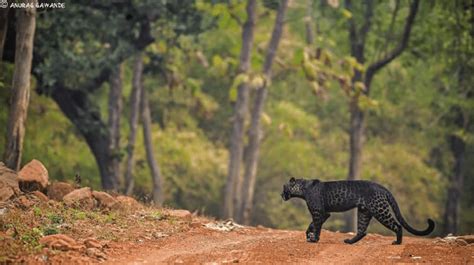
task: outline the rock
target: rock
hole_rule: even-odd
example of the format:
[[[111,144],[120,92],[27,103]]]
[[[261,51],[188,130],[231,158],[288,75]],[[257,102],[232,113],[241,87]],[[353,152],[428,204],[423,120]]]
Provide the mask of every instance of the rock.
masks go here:
[[[30,194],[32,194],[39,199],[44,202],[50,201],[49,200],[49,198],[43,193],[39,191],[34,191]]]
[[[65,182],[55,182],[48,186],[47,190],[47,194],[50,199],[58,201],[62,201],[64,196],[69,193],[73,191],[74,191],[74,186],[70,184]]]
[[[40,161],[34,159],[23,167],[18,174],[19,185],[21,190],[26,192],[30,191],[41,190],[45,189],[47,187],[49,178],[47,169],[45,167]]]
[[[88,187],[84,187],[86,188],[77,189],[69,193],[63,197],[63,200],[65,204],[71,207],[77,207],[87,209],[92,209],[94,206],[94,201],[92,197],[92,193],[90,188]]]
[[[458,237],[455,241],[455,243],[459,246],[465,246],[470,244],[465,240],[460,238],[459,238]]]
[[[0,202],[3,202],[8,200],[14,196],[15,194],[15,193],[12,187],[7,186],[4,182],[0,181]]]
[[[182,209],[169,209],[165,211],[165,214],[170,216],[179,218],[184,219],[191,219],[192,217],[192,215],[190,211]]]
[[[462,235],[464,236],[459,236],[458,238],[463,240],[467,242],[469,244],[473,244],[474,242],[474,235]]]
[[[102,244],[97,240],[92,238],[89,238],[84,241],[84,245],[88,248],[92,248],[101,249],[103,248]]]
[[[243,228],[243,226],[233,222],[233,220],[229,219],[228,220],[215,222],[211,222],[204,225],[208,229],[226,232],[234,231],[232,230]]]
[[[94,258],[96,258],[100,260],[106,260],[107,258],[106,254],[100,250],[96,248],[87,248],[86,251],[87,256]]]
[[[0,163],[0,202],[3,202],[8,200],[15,196],[19,195],[20,193],[17,174],[16,172],[8,168],[1,162]]]
[[[153,231],[152,236],[156,239],[167,237],[169,236],[168,234],[160,232],[154,232]]]
[[[77,244],[75,240],[68,236],[63,234],[57,234],[53,235],[50,235],[42,237],[39,242],[44,245],[50,248],[57,250],[67,251],[70,250],[77,250],[81,249],[81,246]]]
[[[141,204],[138,201],[131,197],[127,196],[117,196],[115,199],[118,201],[120,208],[131,209],[137,209],[142,208]]]
[[[192,222],[188,224],[190,225],[189,226],[192,228],[198,228],[203,226],[205,225],[200,222]]]
[[[107,193],[106,192],[94,191],[93,190],[92,195],[98,202],[100,207],[104,208],[108,208],[110,209],[112,208],[118,203],[116,199]]]

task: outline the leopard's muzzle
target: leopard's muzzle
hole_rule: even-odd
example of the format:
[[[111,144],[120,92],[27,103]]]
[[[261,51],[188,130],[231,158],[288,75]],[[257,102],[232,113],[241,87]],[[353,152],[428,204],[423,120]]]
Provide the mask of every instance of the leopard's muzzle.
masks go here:
[[[290,195],[290,194],[286,187],[284,187],[283,192],[281,194],[282,199],[285,201],[289,200],[291,198]]]

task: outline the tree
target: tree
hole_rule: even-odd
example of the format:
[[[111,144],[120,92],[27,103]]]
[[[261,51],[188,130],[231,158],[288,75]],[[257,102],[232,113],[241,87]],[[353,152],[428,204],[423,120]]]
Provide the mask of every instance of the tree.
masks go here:
[[[153,187],[152,191],[153,201],[157,206],[161,206],[163,201],[162,186],[162,179],[160,169],[154,155],[153,147],[152,134],[152,123],[149,105],[146,90],[142,88],[141,95],[141,114],[143,130],[144,141],[146,152],[147,161],[151,172]]]
[[[467,163],[469,149],[472,144],[473,130],[473,125],[472,121],[474,114],[473,104],[474,96],[474,91],[472,85],[474,81],[472,74],[474,70],[474,63],[472,59],[474,54],[474,50],[472,44],[474,33],[472,22],[472,12],[467,1],[458,0],[450,3],[446,3],[441,5],[445,12],[442,18],[446,31],[442,36],[446,38],[438,40],[447,45],[449,52],[445,55],[448,63],[446,69],[447,73],[455,78],[452,81],[454,89],[454,94],[447,97],[446,102],[450,106],[445,116],[441,125],[445,130],[445,139],[452,155],[453,161],[445,174],[448,175],[447,197],[445,206],[443,234],[458,234],[459,230],[461,207],[461,199],[464,194],[465,179],[468,174],[467,169]]]
[[[35,0],[28,0],[27,3],[31,4],[31,8],[20,9],[16,10],[17,17],[16,30],[15,66],[12,85],[12,94],[7,131],[7,140],[4,155],[4,162],[10,169],[19,170],[21,161],[23,144],[28,108],[30,93],[30,83],[33,52],[34,39],[36,24],[36,15]]]
[[[143,90],[142,85],[143,61],[141,52],[135,56],[133,68],[132,91],[130,97],[130,114],[129,123],[130,131],[128,139],[127,152],[127,160],[125,178],[125,191],[127,195],[132,194],[134,186],[133,170],[134,160],[134,154],[136,135],[138,124],[140,109],[140,102],[142,90]]]
[[[119,187],[120,165],[121,156],[120,158],[120,120],[122,109],[122,68],[119,64],[111,73],[109,82],[110,86],[108,108],[108,116],[109,142],[108,151],[110,155],[110,164],[112,176],[113,188],[116,191]]]
[[[4,46],[7,32],[8,28],[8,20],[9,8],[8,6],[5,8],[1,8],[0,11],[0,61],[2,61],[3,53]]]
[[[241,200],[240,190],[242,186],[242,179],[240,169],[243,157],[244,139],[244,129],[245,119],[248,109],[249,88],[247,82],[243,82],[238,86],[237,98],[235,103],[232,133],[230,143],[228,172],[225,189],[223,211],[224,218],[232,218],[235,214]],[[238,73],[244,75],[248,73],[250,69],[250,62],[256,16],[256,0],[248,0],[246,8],[247,14],[247,20],[242,26],[242,43]]]
[[[239,216],[240,220],[247,224],[250,223],[251,212],[253,205],[253,197],[255,190],[255,186],[261,138],[262,136],[262,131],[260,122],[267,94],[268,86],[271,81],[272,76],[271,69],[283,31],[283,26],[286,12],[288,5],[288,0],[282,0],[279,6],[271,38],[267,50],[263,67],[264,80],[263,85],[257,88],[256,94],[251,115],[251,124],[248,133],[249,144],[248,143],[245,161],[245,169],[244,184],[242,187],[241,193],[243,198],[240,209]]]
[[[366,114],[360,106],[359,101],[361,93],[367,97],[370,95],[371,83],[375,74],[401,54],[407,46],[412,28],[419,6],[419,0],[413,0],[410,5],[409,13],[406,19],[402,35],[395,47],[391,50],[386,52],[381,58],[369,64],[364,72],[356,69],[352,82],[354,84],[352,88],[353,92],[349,102],[350,119],[349,132],[350,138],[349,163],[347,180],[355,180],[359,178],[361,168],[362,152],[364,137],[364,133]],[[348,20],[348,27],[351,56],[355,58],[359,64],[366,64],[366,58],[365,52],[367,35],[370,31],[374,9],[374,4],[372,0],[365,1],[365,11],[363,24],[358,29],[353,15]],[[346,222],[346,226],[347,230],[354,231],[356,226],[355,214],[351,211]],[[353,4],[351,0],[345,0],[345,6],[348,11],[354,12]],[[363,85],[362,92],[355,84],[362,81]],[[393,16],[397,16],[397,12],[393,12]]]
[[[92,95],[101,89],[112,73],[114,66],[119,65],[138,51],[142,51],[155,40],[153,33],[165,29],[178,35],[195,33],[201,31],[202,21],[201,13],[196,9],[194,1],[180,2],[172,2],[127,1],[118,3],[108,1],[91,3],[87,1],[76,1],[62,12],[46,12],[42,18],[45,22],[40,24],[39,40],[35,49],[35,63],[34,72],[38,82],[37,91],[41,94],[51,96],[69,120],[74,124],[78,131],[85,139],[97,163],[100,172],[103,189],[115,189],[114,173],[111,164],[115,155],[109,148],[110,138],[107,122],[101,117],[100,108]],[[83,14],[88,14],[88,19],[84,21]],[[63,23],[67,17],[68,23]],[[154,23],[158,21],[167,23]],[[55,32],[53,37],[50,32]]]
[[[306,44],[311,45],[314,43],[314,27],[313,8],[313,0],[307,0],[306,3],[306,15],[304,19],[305,21],[305,30]]]

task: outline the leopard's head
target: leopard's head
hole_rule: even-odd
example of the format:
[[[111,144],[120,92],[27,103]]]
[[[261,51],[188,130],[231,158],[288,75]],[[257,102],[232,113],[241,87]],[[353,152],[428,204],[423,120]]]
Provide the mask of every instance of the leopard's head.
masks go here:
[[[304,200],[304,193],[306,184],[306,180],[302,179],[295,179],[293,176],[289,181],[289,182],[283,185],[283,191],[281,195],[282,199],[286,201],[293,197],[303,198]]]

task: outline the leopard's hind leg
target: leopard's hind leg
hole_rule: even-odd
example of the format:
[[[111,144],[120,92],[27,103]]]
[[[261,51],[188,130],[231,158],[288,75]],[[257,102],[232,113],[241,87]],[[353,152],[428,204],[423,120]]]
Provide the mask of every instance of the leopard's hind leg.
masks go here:
[[[372,217],[371,213],[363,206],[359,206],[357,210],[358,225],[357,232],[357,233],[353,238],[349,239],[345,239],[344,242],[348,244],[353,244],[357,242],[366,236],[366,231]]]
[[[397,245],[402,243],[403,230],[402,227],[397,221],[390,210],[390,208],[389,203],[385,200],[378,200],[376,208],[373,209],[373,216],[383,225],[387,228],[395,232],[396,234],[396,240],[391,244]]]

